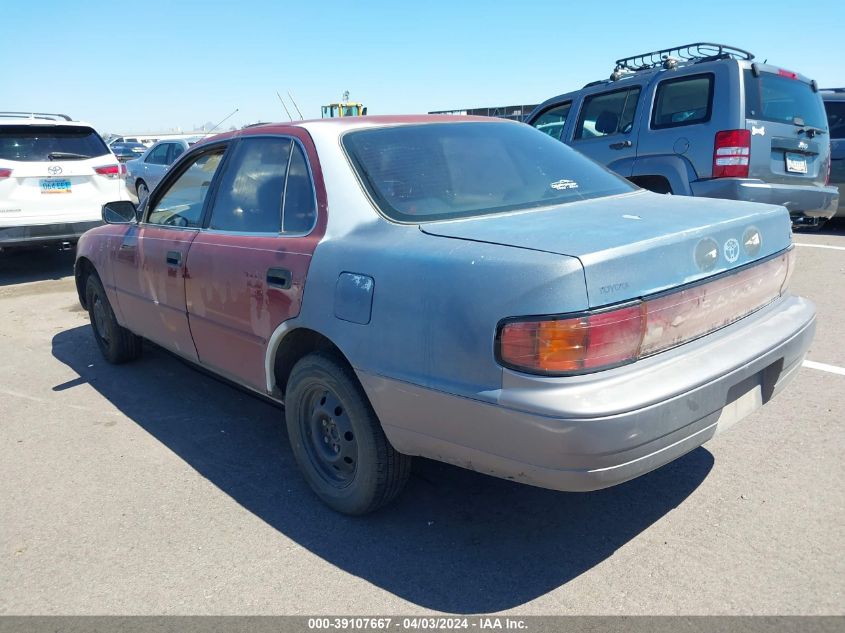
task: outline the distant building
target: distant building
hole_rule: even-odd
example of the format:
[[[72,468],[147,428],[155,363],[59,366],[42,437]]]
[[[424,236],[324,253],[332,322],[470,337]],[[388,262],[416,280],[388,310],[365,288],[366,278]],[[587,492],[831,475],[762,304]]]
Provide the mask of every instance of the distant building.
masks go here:
[[[497,117],[522,121],[536,108],[536,105],[516,105],[461,109],[429,112],[429,114],[439,114],[458,115],[481,116]]]

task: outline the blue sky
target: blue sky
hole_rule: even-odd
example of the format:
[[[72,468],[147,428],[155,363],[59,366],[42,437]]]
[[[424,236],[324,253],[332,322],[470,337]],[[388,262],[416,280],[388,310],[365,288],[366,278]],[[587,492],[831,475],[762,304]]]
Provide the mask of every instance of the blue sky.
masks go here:
[[[287,119],[275,94],[291,92],[306,118],[319,117],[319,105],[338,100],[346,89],[372,113],[399,113],[537,102],[610,74],[615,58],[693,41],[718,41],[751,50],[758,58],[813,77],[823,86],[845,86],[845,0],[722,2],[574,2],[427,1],[414,3],[361,0],[356,2],[241,0],[224,1],[140,0],[119,2],[40,0],[35,3],[3,2],[0,44],[0,107],[12,110],[59,111],[92,123],[102,132],[154,132],[218,121],[238,107],[240,111],[223,125]]]

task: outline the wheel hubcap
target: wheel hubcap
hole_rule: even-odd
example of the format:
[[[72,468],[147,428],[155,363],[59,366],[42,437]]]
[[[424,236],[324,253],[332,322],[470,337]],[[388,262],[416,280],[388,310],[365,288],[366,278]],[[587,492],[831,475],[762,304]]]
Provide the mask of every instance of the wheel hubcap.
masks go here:
[[[346,409],[338,397],[330,390],[323,388],[315,388],[304,401],[303,411],[300,417],[306,450],[312,462],[323,477],[340,488],[354,479],[358,458],[357,441]]]

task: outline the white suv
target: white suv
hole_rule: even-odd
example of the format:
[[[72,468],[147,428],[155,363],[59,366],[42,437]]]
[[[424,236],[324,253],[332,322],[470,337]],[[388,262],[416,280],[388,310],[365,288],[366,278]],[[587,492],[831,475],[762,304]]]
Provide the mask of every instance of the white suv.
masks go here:
[[[58,114],[0,112],[0,249],[39,243],[75,242],[88,229],[101,224],[101,206],[110,200],[130,200],[123,178],[125,170],[97,132],[88,124],[71,120],[69,116]]]

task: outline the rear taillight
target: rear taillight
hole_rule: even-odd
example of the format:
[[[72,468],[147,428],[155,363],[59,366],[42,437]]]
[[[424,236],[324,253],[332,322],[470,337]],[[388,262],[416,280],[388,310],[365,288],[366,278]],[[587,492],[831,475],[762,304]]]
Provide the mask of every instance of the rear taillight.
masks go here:
[[[750,154],[750,145],[751,139],[749,130],[729,130],[717,132],[715,139],[712,174],[712,178],[733,177],[748,177]]]
[[[125,167],[122,165],[106,165],[104,166],[96,167],[95,170],[96,173],[113,179],[124,173],[125,173]]]
[[[797,73],[783,69],[779,69],[778,71],[778,75],[782,77],[785,77],[791,79],[798,79],[798,77]]]
[[[12,170],[10,169],[4,168],[0,168],[0,179],[8,178],[12,175]]]
[[[736,321],[766,305],[785,291],[793,268],[794,248],[761,264],[722,276],[712,281],[689,286],[680,290],[613,309],[591,312],[570,317],[509,320],[500,325],[496,341],[497,360],[506,367],[531,373],[558,375],[586,373],[631,362],[693,340]]]

